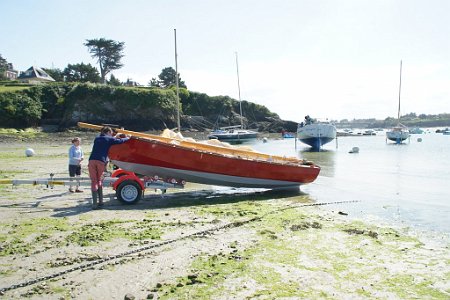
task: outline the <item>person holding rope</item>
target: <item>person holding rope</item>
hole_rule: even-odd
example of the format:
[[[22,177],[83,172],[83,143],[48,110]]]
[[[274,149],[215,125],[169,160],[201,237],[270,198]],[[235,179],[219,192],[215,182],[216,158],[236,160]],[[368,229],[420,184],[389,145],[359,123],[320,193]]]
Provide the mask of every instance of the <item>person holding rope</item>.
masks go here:
[[[106,126],[101,129],[100,135],[95,138],[91,154],[89,158],[89,162],[88,166],[89,174],[91,181],[92,203],[92,208],[97,209],[103,206],[103,201],[102,178],[103,172],[105,171],[108,160],[108,153],[111,146],[115,144],[120,144],[125,142],[129,140],[129,137],[119,138],[115,138],[113,135],[113,131],[110,127]],[[98,200],[98,206],[97,203],[97,198]]]
[[[83,151],[81,147],[81,140],[78,136],[72,139],[72,145],[69,149],[69,169],[70,183],[69,192],[73,193],[74,192],[84,192],[79,189],[80,184],[81,168],[81,163],[84,159],[84,155]],[[75,189],[74,191],[72,182],[76,176],[76,182]]]

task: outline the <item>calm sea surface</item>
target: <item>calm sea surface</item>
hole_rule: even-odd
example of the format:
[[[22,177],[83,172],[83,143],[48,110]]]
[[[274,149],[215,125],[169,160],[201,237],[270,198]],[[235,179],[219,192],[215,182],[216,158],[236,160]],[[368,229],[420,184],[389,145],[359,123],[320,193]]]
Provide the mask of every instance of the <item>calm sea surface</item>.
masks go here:
[[[322,168],[319,176],[315,182],[301,187],[301,191],[308,194],[313,201],[320,202],[327,202],[359,200],[355,203],[326,206],[327,209],[339,210],[347,213],[351,216],[367,218],[376,218],[421,230],[427,230],[450,233],[450,136],[434,133],[412,135],[409,143],[399,145],[386,142],[385,133],[379,133],[375,136],[338,137],[337,146],[334,141],[326,145],[322,152],[310,152],[308,147],[299,142],[295,150],[295,139],[275,140],[270,139],[266,144],[260,140],[251,144],[253,149],[266,153],[298,157],[313,161]],[[360,148],[359,153],[350,155],[349,151],[355,146]],[[421,138],[422,142],[417,141]]]

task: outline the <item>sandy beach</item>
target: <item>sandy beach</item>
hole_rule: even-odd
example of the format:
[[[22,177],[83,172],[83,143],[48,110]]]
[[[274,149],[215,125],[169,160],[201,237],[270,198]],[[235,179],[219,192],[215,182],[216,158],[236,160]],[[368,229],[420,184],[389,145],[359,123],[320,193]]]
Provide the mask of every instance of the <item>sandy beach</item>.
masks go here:
[[[110,188],[104,191],[107,197],[104,209],[91,210],[89,187],[83,187],[85,193],[71,193],[63,186],[48,187],[44,185],[0,185],[0,288],[3,299],[299,299],[450,299],[450,245],[447,234],[418,233],[407,228],[395,228],[386,224],[375,224],[366,220],[357,220],[341,211],[329,211],[310,201],[307,194],[242,190],[189,184],[182,190],[173,190],[163,195],[159,192],[146,191],[144,199],[135,205],[124,205],[115,198],[115,192]],[[70,138],[80,133],[64,133],[0,138],[0,179],[22,179],[45,178],[52,172],[57,177],[67,176],[67,152],[70,145]],[[90,152],[93,133],[82,135],[82,146],[86,154]],[[25,157],[25,148],[34,148],[35,156]],[[87,163],[83,162],[83,176],[87,175]]]

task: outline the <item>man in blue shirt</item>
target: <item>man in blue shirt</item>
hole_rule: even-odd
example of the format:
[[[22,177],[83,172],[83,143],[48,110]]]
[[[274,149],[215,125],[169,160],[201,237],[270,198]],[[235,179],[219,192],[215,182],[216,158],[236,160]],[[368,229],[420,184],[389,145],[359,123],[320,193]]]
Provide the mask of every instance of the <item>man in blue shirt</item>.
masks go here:
[[[126,142],[130,137],[120,138],[116,138],[112,136],[113,130],[109,127],[106,126],[101,129],[101,134],[95,138],[91,154],[89,158],[89,162],[88,166],[90,179],[91,179],[92,202],[92,208],[97,209],[103,205],[102,177],[104,171],[105,171],[108,160],[108,153],[111,146],[115,144],[120,144]],[[98,199],[98,206],[97,203],[97,197]]]

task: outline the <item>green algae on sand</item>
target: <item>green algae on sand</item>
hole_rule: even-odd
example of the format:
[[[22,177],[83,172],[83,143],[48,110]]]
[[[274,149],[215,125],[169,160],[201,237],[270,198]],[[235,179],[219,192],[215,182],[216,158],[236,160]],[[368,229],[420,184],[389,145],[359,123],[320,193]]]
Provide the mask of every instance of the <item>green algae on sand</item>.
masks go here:
[[[322,298],[339,299],[348,297],[363,298],[391,298],[408,299],[413,298],[448,299],[450,291],[447,285],[449,274],[448,261],[436,264],[437,257],[448,258],[449,252],[448,247],[437,250],[429,249],[415,237],[403,233],[399,230],[387,227],[379,227],[359,221],[352,222],[329,213],[318,212],[313,209],[301,208],[268,215],[257,223],[251,223],[245,226],[254,242],[242,248],[231,245],[224,251],[218,254],[204,253],[191,264],[190,274],[196,279],[192,280],[187,276],[178,277],[175,281],[162,284],[153,290],[163,299],[190,297],[200,299],[223,298],[223,294],[233,299],[254,298],[262,299],[285,298]]]

